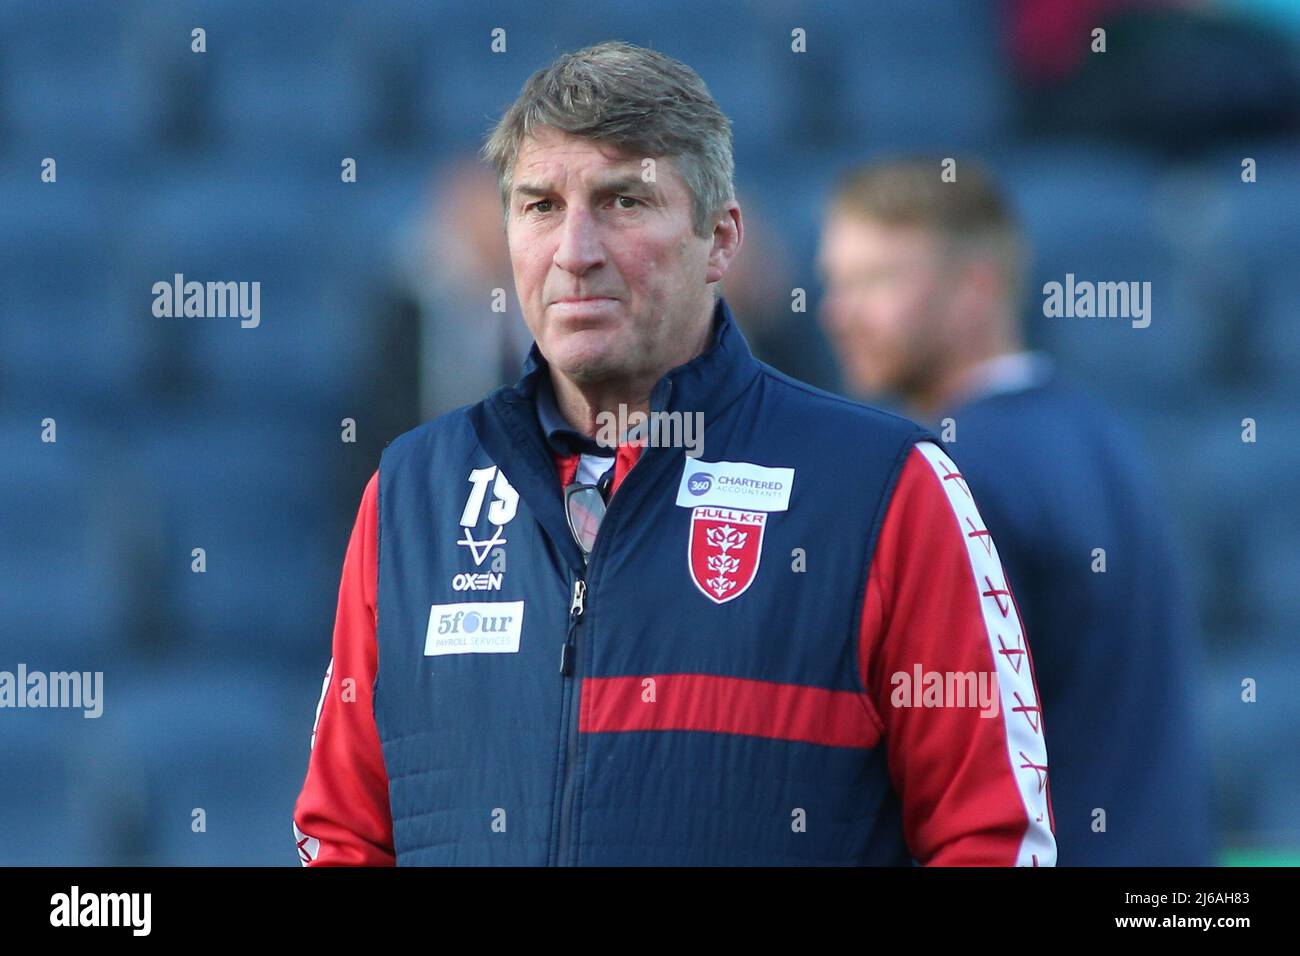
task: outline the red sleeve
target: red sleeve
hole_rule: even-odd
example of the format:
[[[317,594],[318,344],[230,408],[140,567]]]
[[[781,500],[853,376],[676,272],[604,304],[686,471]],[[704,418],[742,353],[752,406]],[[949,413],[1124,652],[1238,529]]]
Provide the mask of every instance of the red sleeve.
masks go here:
[[[378,472],[374,472],[365,489],[345,557],[340,588],[330,661],[317,707],[307,774],[293,812],[294,834],[301,862],[306,866],[395,864],[387,777],[373,712],[373,688],[377,667],[376,621],[377,583]]]
[[[860,637],[862,678],[886,743],[890,775],[901,801],[905,837],[914,859],[925,865],[1055,865],[1056,849],[1047,780],[1046,744],[1028,644],[995,547],[954,462],[933,442],[920,442],[909,452],[888,507],[869,572]]]

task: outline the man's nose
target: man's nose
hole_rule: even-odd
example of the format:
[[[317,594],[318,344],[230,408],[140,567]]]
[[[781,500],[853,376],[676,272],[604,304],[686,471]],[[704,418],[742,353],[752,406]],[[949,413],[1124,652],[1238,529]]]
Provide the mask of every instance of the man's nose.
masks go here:
[[[568,272],[580,276],[604,262],[605,256],[598,225],[588,210],[579,208],[570,208],[566,213],[562,226],[558,245],[553,258],[556,265]]]

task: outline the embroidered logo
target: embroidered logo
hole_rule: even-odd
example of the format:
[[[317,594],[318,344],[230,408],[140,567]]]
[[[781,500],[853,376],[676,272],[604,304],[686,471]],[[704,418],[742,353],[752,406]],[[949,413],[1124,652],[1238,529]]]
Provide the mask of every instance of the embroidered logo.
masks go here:
[[[738,597],[746,591],[754,580],[760,560],[763,535],[768,517],[767,513],[701,506],[693,509],[688,555],[688,562],[693,581],[704,595],[718,605]]]
[[[468,480],[472,485],[460,521],[463,536],[457,543],[468,548],[476,567],[481,566],[493,549],[506,543],[507,539],[503,535],[503,528],[516,516],[519,495],[502,472],[495,466],[471,470]],[[476,540],[473,533],[479,523],[489,484],[492,485],[493,497],[486,510],[489,523],[492,527],[492,536]]]

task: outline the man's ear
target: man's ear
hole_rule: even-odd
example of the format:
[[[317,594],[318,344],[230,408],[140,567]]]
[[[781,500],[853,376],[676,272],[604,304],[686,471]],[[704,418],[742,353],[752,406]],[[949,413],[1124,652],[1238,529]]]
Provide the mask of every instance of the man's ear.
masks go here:
[[[725,205],[720,216],[716,219],[706,275],[706,283],[721,282],[743,242],[743,224],[740,205],[731,199]]]

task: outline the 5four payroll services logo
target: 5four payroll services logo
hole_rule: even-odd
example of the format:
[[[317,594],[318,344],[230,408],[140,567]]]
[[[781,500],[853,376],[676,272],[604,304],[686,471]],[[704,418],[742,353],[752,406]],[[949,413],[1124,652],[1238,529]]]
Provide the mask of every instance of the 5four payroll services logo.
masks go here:
[[[517,653],[519,649],[524,610],[524,601],[513,602],[469,603],[432,605],[426,631],[425,656],[471,653]]]

